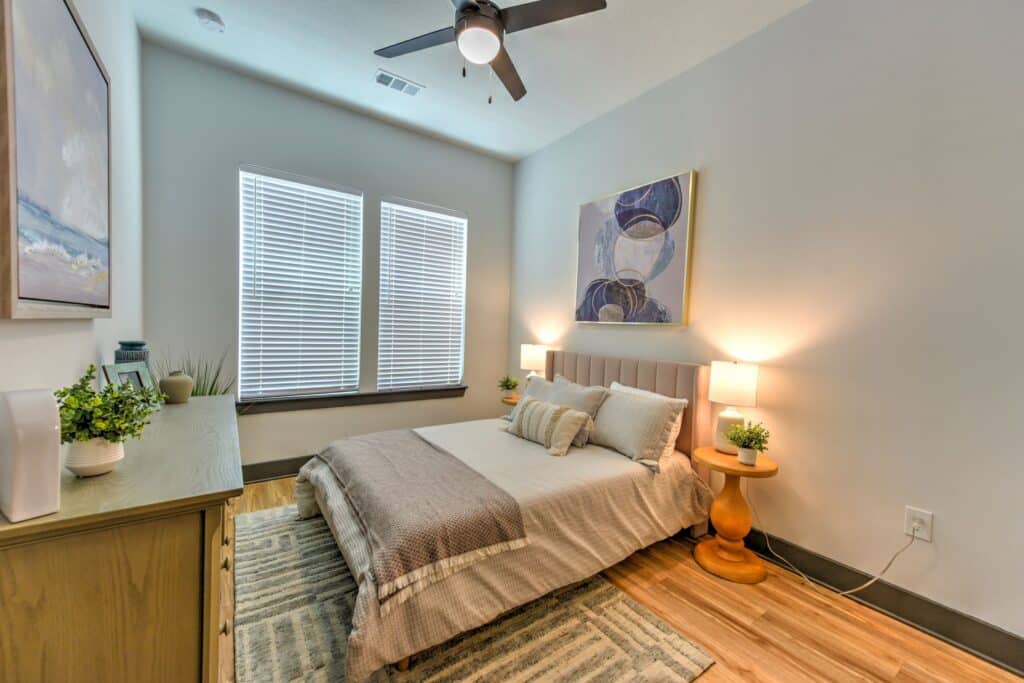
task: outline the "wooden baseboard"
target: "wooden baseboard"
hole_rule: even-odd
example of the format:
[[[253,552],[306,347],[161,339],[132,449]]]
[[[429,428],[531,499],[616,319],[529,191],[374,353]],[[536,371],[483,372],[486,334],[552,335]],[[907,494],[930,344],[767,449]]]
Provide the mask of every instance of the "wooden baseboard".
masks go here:
[[[1024,638],[881,580],[868,588],[849,597],[971,653],[1018,675],[1024,675]],[[817,583],[837,591],[849,590],[869,580],[870,575],[770,534],[771,547]],[[763,532],[755,529],[745,539],[747,546],[766,560],[786,568],[769,552]]]

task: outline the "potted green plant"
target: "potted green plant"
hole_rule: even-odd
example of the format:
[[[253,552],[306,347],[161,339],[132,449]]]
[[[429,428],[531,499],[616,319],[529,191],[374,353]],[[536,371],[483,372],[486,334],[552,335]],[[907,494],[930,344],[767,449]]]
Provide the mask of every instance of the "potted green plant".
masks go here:
[[[734,424],[724,434],[725,438],[736,446],[738,450],[738,461],[745,465],[756,465],[758,452],[767,451],[767,446],[770,435],[769,431],[760,423],[747,425]]]
[[[129,438],[138,438],[149,422],[149,418],[158,408],[164,396],[156,390],[146,387],[139,389],[129,384],[109,383],[98,391],[93,387],[96,376],[96,367],[92,364],[78,382],[55,392],[59,406],[62,443],[69,444],[66,465],[73,473],[81,477],[93,476],[110,472],[124,457],[123,442]]]
[[[519,379],[508,374],[500,379],[498,383],[499,389],[503,390],[504,397],[511,398],[515,396],[515,392],[519,385]]]

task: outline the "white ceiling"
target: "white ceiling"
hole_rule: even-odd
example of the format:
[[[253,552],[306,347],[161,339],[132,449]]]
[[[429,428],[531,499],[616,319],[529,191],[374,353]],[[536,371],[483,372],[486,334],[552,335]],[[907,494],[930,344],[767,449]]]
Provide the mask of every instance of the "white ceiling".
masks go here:
[[[509,159],[520,159],[752,34],[810,0],[609,0],[607,10],[509,35],[505,43],[527,87],[527,97],[515,104],[486,67],[470,66],[468,79],[461,78],[462,58],[452,44],[389,60],[375,56],[372,50],[451,24],[454,14],[450,0],[133,0],[142,35],[298,88],[394,122]],[[378,86],[373,79],[378,66],[426,86],[415,98]],[[197,4],[219,13],[228,28],[224,34],[211,33],[200,26],[193,13]],[[494,89],[494,104],[487,105],[488,92]]]

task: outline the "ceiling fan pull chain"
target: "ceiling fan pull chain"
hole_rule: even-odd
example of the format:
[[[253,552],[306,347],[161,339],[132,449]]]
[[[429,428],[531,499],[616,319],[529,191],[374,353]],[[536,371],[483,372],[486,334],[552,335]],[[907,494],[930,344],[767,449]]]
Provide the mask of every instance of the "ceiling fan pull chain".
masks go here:
[[[489,93],[487,102],[489,105],[493,103],[493,69],[488,69],[488,89]]]
[[[465,78],[467,77],[467,67],[465,59],[463,60],[462,73],[462,77]]]

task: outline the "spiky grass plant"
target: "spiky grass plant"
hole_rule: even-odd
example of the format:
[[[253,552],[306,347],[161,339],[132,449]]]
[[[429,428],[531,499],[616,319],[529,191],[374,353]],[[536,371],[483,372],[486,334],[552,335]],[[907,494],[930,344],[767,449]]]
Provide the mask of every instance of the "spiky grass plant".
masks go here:
[[[161,378],[169,376],[171,372],[179,370],[192,377],[194,383],[191,396],[212,396],[229,394],[233,392],[235,380],[225,369],[225,363],[228,351],[224,351],[216,361],[201,354],[195,356],[187,352],[180,361],[172,363],[165,359],[155,362],[155,372]]]

